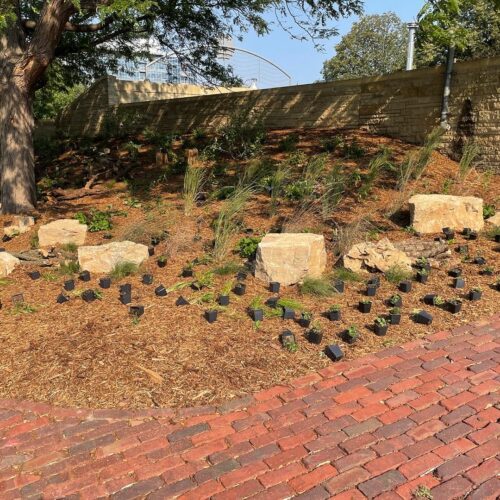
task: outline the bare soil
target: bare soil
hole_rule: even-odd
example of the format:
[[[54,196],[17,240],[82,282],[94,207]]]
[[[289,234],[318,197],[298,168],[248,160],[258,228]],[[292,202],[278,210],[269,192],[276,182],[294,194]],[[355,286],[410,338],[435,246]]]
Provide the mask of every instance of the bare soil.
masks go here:
[[[186,279],[179,277],[184,264],[209,253],[213,235],[211,224],[223,201],[209,201],[196,208],[189,218],[183,214],[182,175],[169,177],[165,183],[158,183],[145,194],[139,188],[130,193],[130,186],[146,185],[161,174],[154,163],[154,151],[145,145],[140,151],[136,166],[130,172],[133,182],[109,182],[116,173],[112,171],[91,190],[102,194],[62,202],[49,195],[38,208],[36,229],[0,245],[11,253],[28,249],[39,225],[56,218],[71,217],[80,210],[113,208],[127,213],[114,217],[110,240],[103,238],[104,232],[89,233],[86,245],[126,239],[147,240],[153,234],[165,229],[171,235],[156,247],[156,255],[169,254],[168,265],[160,270],[153,256],[138,274],[113,283],[111,290],[102,290],[102,298],[88,305],[75,292],[67,304],[55,304],[66,276],[59,275],[56,269],[25,264],[17,268],[7,279],[0,281],[0,377],[0,398],[18,398],[49,402],[56,405],[99,408],[120,407],[135,408],[196,406],[202,404],[214,404],[280,383],[329,365],[331,361],[322,353],[326,345],[339,342],[348,360],[499,312],[500,293],[490,286],[498,279],[499,247],[483,233],[477,241],[464,241],[460,235],[452,245],[453,257],[442,269],[432,271],[427,285],[413,282],[413,292],[403,295],[402,321],[400,326],[391,326],[386,337],[376,337],[370,327],[377,316],[388,312],[386,301],[398,288],[383,278],[370,314],[361,314],[356,307],[364,297],[365,283],[346,283],[346,293],[326,298],[302,296],[297,286],[283,288],[280,296],[298,300],[324,327],[323,344],[313,346],[304,338],[305,330],[292,320],[266,319],[257,327],[247,315],[248,303],[257,296],[270,297],[267,287],[248,274],[246,296],[231,295],[231,304],[212,325],[202,315],[212,305],[200,303],[177,308],[174,303],[180,295],[193,302],[209,290],[217,295],[223,283],[234,276],[217,276],[213,289],[197,292],[188,287],[158,299],[153,289],[161,283],[167,288]],[[313,229],[324,233],[329,250],[329,272],[337,264],[333,249],[335,228],[362,219],[369,219],[372,229],[371,238],[388,237],[391,241],[413,238],[404,228],[408,223],[407,212],[392,220],[385,216],[397,193],[393,176],[381,177],[368,200],[359,200],[354,193],[346,197],[327,225],[320,220],[296,220],[297,230]],[[436,152],[426,173],[412,188],[413,192],[481,195],[488,204],[499,203],[500,185],[497,175],[473,171],[465,184],[451,183],[457,177],[457,164]],[[70,148],[55,160],[39,167],[50,175],[66,179],[66,195],[83,186],[93,172],[89,166],[102,160]],[[262,194],[253,197],[243,215],[242,231],[234,241],[248,234],[243,230],[249,227],[256,236],[278,227],[295,212],[298,203],[282,201],[275,216],[269,216],[269,198]],[[395,164],[415,147],[393,140],[361,133],[348,135],[368,151],[360,160],[347,161],[336,154],[329,154],[329,165],[342,161],[349,168],[364,168],[382,145],[392,148]],[[128,307],[119,303],[118,284],[132,283],[133,302],[145,305],[145,313],[138,322],[131,319]],[[463,298],[463,307],[459,315],[421,303],[426,293],[436,293],[447,299]],[[471,256],[482,255],[495,270],[495,276],[482,276],[478,264],[461,262],[455,246],[468,243]],[[320,152],[320,139],[332,135],[333,131],[302,131],[299,148],[309,154]],[[281,347],[278,336],[285,328],[293,331],[298,341],[298,351],[292,354]],[[459,263],[466,280],[466,290],[454,290],[446,271]],[[416,325],[410,317],[413,309],[425,309],[434,315],[432,326]],[[272,132],[265,153],[279,160],[286,154],[277,152],[276,144],[288,131]],[[121,141],[113,141],[110,165],[128,165]],[[361,334],[355,345],[347,345],[338,337],[342,331],[355,323]],[[330,322],[321,315],[333,303],[342,307],[342,322]],[[32,312],[16,310],[10,297],[21,292]],[[464,295],[475,286],[483,287],[482,301],[470,303]],[[99,276],[94,274],[90,283],[77,282],[77,290],[97,289]],[[209,263],[194,267],[197,276],[221,264]],[[154,275],[153,286],[142,285],[140,276],[147,271]],[[39,269],[43,278],[32,282],[26,272]],[[244,265],[244,260],[234,253],[227,260]],[[96,143],[98,152],[109,144]],[[2,216],[0,223],[6,223],[10,217]]]

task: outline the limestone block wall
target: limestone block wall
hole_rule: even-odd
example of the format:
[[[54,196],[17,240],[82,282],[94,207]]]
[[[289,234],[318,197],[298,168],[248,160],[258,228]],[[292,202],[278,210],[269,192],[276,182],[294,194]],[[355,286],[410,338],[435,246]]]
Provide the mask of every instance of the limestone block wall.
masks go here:
[[[124,103],[113,94],[109,80],[98,82],[62,116],[59,124],[67,133],[75,135],[98,135],[102,130],[104,116],[112,116],[119,121],[129,120],[139,130],[149,125],[165,132],[173,131],[184,132],[197,128],[216,129],[238,108],[251,107],[261,114],[265,126],[270,129],[316,127],[320,128],[353,129],[363,128],[373,133],[390,136],[414,143],[421,143],[425,137],[439,122],[444,81],[444,67],[438,67],[398,73],[382,77],[229,93]],[[450,131],[445,135],[443,147],[452,154],[458,154],[466,138],[474,137],[481,147],[484,164],[500,170],[500,57],[459,63],[455,65],[450,103]]]

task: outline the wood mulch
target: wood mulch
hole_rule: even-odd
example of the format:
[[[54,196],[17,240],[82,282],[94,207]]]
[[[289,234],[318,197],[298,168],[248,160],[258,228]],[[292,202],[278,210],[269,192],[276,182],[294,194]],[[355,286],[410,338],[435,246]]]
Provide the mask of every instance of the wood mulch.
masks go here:
[[[355,307],[364,295],[364,283],[347,283],[345,294],[321,299],[301,295],[297,287],[284,287],[281,295],[301,302],[324,327],[324,342],[319,346],[309,344],[304,337],[305,330],[295,322],[266,318],[257,329],[247,314],[248,303],[257,296],[271,297],[264,285],[248,275],[247,292],[243,297],[231,296],[231,304],[215,324],[208,324],[202,316],[208,305],[198,303],[178,308],[174,303],[180,295],[192,301],[207,291],[196,292],[188,287],[162,298],[155,297],[154,288],[160,284],[170,287],[184,279],[179,276],[184,264],[207,253],[214,235],[210,225],[222,202],[210,202],[195,209],[193,216],[184,217],[180,192],[181,178],[176,178],[157,190],[158,198],[142,201],[140,208],[126,205],[131,196],[122,183],[113,184],[97,197],[85,197],[58,204],[49,202],[39,207],[37,226],[51,219],[73,216],[76,211],[112,207],[128,213],[113,218],[112,241],[139,234],[139,239],[162,228],[170,232],[170,238],[156,247],[156,254],[169,253],[168,266],[160,270],[152,257],[137,274],[119,282],[132,284],[133,302],[145,305],[145,313],[137,323],[118,299],[118,282],[103,292],[102,299],[88,304],[74,294],[68,303],[58,305],[55,301],[67,276],[60,276],[52,269],[42,269],[42,279],[32,281],[26,273],[37,268],[29,264],[18,267],[7,279],[0,282],[0,297],[3,307],[0,312],[0,398],[18,398],[49,402],[56,405],[99,408],[120,407],[135,408],[192,406],[218,403],[279,384],[329,365],[329,361],[322,352],[327,344],[339,342],[349,360],[371,352],[492,315],[499,311],[499,292],[489,286],[499,278],[480,275],[477,264],[461,263],[456,251],[446,268],[432,271],[428,284],[413,283],[413,292],[404,295],[402,325],[390,327],[386,337],[376,337],[368,327],[378,315],[386,313],[389,307],[384,303],[398,288],[383,279],[370,314],[362,315]],[[384,215],[395,196],[389,180],[375,188],[369,200],[346,199],[334,220],[339,226],[368,216],[373,226],[385,229],[379,236],[401,241],[412,237]],[[245,211],[243,227],[252,228],[254,234],[263,234],[293,212],[291,204],[284,203],[273,218],[268,216],[269,199],[260,194],[252,200]],[[457,164],[436,152],[426,174],[413,189],[420,192],[442,192],[446,179],[456,176]],[[483,287],[483,299],[479,302],[464,300],[462,312],[455,315],[433,306],[423,306],[421,299],[426,293],[436,293],[447,299],[461,297],[474,286]],[[465,186],[460,187],[461,194],[474,194],[498,205],[499,191],[498,177],[473,173]],[[482,235],[477,242],[468,242],[472,256],[483,255],[498,274],[499,260],[498,245]],[[373,154],[381,144],[391,146],[400,157],[413,147],[389,139],[357,134],[356,139]],[[462,265],[467,285],[465,291],[453,290],[446,270],[456,264]],[[281,348],[278,338],[283,329],[293,330],[300,348],[293,354]],[[11,252],[29,249],[33,231],[0,245]],[[355,323],[362,334],[356,344],[349,347],[339,339],[340,331]],[[328,132],[312,131],[302,133],[300,148],[315,153],[317,140]],[[430,327],[415,324],[409,317],[416,308],[431,311],[435,319]],[[342,322],[331,323],[320,315],[332,304],[340,304],[343,314]],[[16,311],[10,300],[15,293],[23,293],[25,302],[34,308],[33,313]],[[333,229],[313,220],[324,233],[329,247],[329,270],[336,264],[332,251]],[[90,283],[77,282],[77,289],[97,288],[100,276],[94,275]],[[89,233],[87,244],[107,243],[102,233]],[[150,287],[141,283],[142,272],[152,272],[155,283]],[[217,293],[230,276],[217,277],[212,292]],[[207,264],[195,267],[197,275],[218,266]],[[244,264],[238,255],[232,255],[226,260]],[[459,235],[452,248],[464,242]],[[332,154],[331,163],[340,161]],[[0,216],[1,224],[9,218]],[[284,131],[272,135],[277,139]]]

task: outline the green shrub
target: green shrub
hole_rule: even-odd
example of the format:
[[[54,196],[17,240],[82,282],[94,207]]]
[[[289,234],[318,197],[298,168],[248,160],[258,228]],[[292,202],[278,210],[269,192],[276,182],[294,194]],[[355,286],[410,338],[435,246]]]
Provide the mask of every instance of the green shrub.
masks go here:
[[[312,194],[314,188],[308,181],[304,180],[300,180],[293,183],[287,185],[284,189],[284,194],[287,199],[296,201],[301,200],[308,197]]]
[[[401,281],[409,279],[412,275],[411,272],[407,271],[400,266],[394,265],[389,269],[385,272],[385,276],[388,281],[393,284],[399,284]]]
[[[480,153],[480,149],[478,145],[472,140],[468,140],[465,144],[463,150],[462,156],[459,165],[459,178],[460,182],[464,182],[470,173],[474,168],[475,159],[476,160]]]
[[[335,278],[342,281],[361,282],[363,279],[359,274],[344,267],[339,267],[341,268],[335,268],[333,273]]]
[[[239,240],[237,245],[237,249],[241,257],[249,259],[253,259],[255,256],[257,251],[258,245],[262,239],[257,237],[245,237]]]
[[[321,146],[323,150],[329,153],[331,153],[335,152],[338,148],[342,148],[344,144],[344,141],[342,137],[337,135],[330,138],[326,138],[321,140]]]
[[[222,265],[218,267],[213,270],[214,274],[221,276],[225,276],[235,274],[241,270],[242,268],[243,267],[239,264],[235,262],[229,262],[227,263]]]
[[[349,143],[344,144],[343,150],[343,154],[345,158],[352,159],[359,159],[363,157],[366,153],[365,149],[358,144],[356,140]]]
[[[483,207],[483,218],[486,219],[487,219],[495,215],[496,212],[495,207],[494,205],[489,204],[485,204]]]
[[[281,152],[291,152],[296,151],[299,140],[299,138],[298,134],[289,134],[280,140],[278,144],[278,150]]]
[[[371,192],[373,188],[376,181],[380,175],[382,171],[390,165],[389,158],[391,153],[387,150],[384,150],[371,161],[369,165],[368,172],[361,175],[361,184],[357,192],[360,198],[366,198]]]
[[[124,261],[126,262],[121,262],[116,264],[110,273],[110,277],[115,280],[119,280],[131,275],[138,273],[138,268],[137,264],[130,262]]]
[[[328,279],[322,278],[305,277],[300,287],[300,292],[305,295],[311,295],[319,297],[327,297],[333,295],[335,292],[334,288],[332,284]]]
[[[306,182],[311,185],[314,185],[323,174],[325,170],[326,166],[327,156],[325,153],[320,155],[315,155],[309,158],[304,168],[303,175]]]
[[[184,205],[184,211],[185,215],[190,215],[202,188],[206,178],[206,170],[203,168],[195,166],[188,166],[184,178],[184,187],[183,191]]]
[[[278,300],[277,305],[282,308],[288,308],[299,311],[303,311],[305,308],[301,303],[293,299],[283,297]]]
[[[77,219],[80,223],[88,225],[89,232],[109,231],[113,228],[112,221],[112,217],[119,215],[126,215],[126,212],[113,210],[109,209],[104,211],[92,209],[88,215],[82,212],[77,212],[73,218]]]
[[[61,262],[59,268],[59,273],[62,275],[72,275],[76,274],[80,271],[80,267],[78,261],[73,260],[69,260],[67,261]]]

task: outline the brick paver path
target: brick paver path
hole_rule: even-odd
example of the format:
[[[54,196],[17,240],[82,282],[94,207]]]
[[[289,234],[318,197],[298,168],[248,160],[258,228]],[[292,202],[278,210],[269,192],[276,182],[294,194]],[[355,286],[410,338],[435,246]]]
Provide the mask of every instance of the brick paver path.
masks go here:
[[[170,410],[70,410],[53,408],[47,405],[15,401],[0,401],[0,499],[23,498],[145,498],[222,499],[263,498],[352,499],[373,498],[388,499],[431,498],[435,500],[461,498],[476,500],[494,499],[500,492],[499,430],[500,315],[483,322],[440,333],[351,362],[334,363],[329,368],[217,408],[203,407],[174,412]]]

